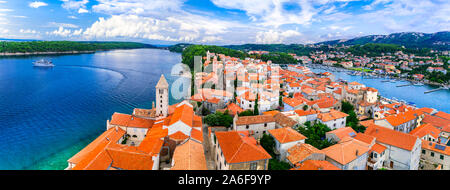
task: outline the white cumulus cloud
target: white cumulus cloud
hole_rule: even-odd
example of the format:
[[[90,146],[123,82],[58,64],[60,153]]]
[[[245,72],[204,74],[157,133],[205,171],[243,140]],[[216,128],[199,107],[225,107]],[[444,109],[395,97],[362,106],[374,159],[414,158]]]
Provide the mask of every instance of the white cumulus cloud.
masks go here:
[[[48,6],[48,4],[44,2],[36,1],[29,3],[29,7],[34,8],[38,8],[42,6]]]

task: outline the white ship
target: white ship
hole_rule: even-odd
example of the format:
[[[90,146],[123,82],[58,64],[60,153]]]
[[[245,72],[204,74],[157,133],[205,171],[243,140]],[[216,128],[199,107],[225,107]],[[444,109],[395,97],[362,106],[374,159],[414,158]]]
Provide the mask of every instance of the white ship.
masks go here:
[[[33,65],[36,67],[53,67],[55,66],[51,61],[42,59],[41,60],[33,62]]]

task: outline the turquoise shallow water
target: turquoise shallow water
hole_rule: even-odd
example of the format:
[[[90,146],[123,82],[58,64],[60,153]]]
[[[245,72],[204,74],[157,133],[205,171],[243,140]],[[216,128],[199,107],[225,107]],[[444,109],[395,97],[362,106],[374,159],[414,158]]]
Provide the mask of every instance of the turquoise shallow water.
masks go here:
[[[430,93],[424,94],[425,91],[431,90],[437,88],[437,87],[427,85],[419,86],[412,86],[396,87],[397,85],[408,84],[410,83],[406,81],[386,82],[380,82],[387,79],[373,78],[375,79],[366,79],[361,76],[355,76],[349,75],[345,72],[335,72],[322,69],[312,69],[310,70],[317,73],[322,72],[329,72],[333,73],[336,77],[336,79],[340,78],[349,82],[355,81],[365,85],[371,87],[375,88],[379,90],[380,95],[388,98],[392,98],[394,97],[400,100],[404,100],[407,102],[411,102],[415,103],[419,107],[427,107],[434,108],[438,110],[450,113],[450,90],[441,90]]]
[[[131,113],[134,107],[150,108],[154,97],[154,88],[161,74],[165,75],[170,84],[177,78],[170,75],[172,66],[181,62],[181,55],[164,50],[150,49],[137,49],[135,50],[118,50],[77,55],[49,56],[57,67],[46,69],[33,68],[31,62],[41,57],[18,57],[0,58],[0,169],[64,169],[67,165],[66,160],[83,148],[106,129],[106,121],[114,112]],[[172,98],[171,103],[178,102]]]

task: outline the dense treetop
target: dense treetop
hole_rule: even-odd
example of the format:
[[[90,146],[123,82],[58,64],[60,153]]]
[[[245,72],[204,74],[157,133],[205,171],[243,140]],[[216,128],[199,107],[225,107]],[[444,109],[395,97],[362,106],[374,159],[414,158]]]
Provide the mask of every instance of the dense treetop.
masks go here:
[[[86,42],[64,41],[38,41],[16,42],[10,42],[2,41],[0,44],[0,53],[22,53],[29,52],[27,53],[40,52],[55,52],[78,51],[95,51],[100,50],[123,49],[148,48],[156,48],[155,46],[147,44],[132,42]]]

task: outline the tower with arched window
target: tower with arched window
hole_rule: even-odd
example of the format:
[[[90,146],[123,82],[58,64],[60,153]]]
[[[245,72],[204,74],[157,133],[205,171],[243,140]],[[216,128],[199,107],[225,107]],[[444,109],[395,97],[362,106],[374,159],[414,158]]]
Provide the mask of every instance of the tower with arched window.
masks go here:
[[[167,81],[164,76],[165,75],[161,75],[161,76],[155,88],[156,88],[156,116],[163,117],[167,117],[168,113],[169,99],[169,93],[168,91],[169,85]]]

